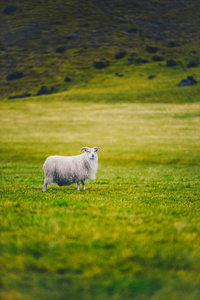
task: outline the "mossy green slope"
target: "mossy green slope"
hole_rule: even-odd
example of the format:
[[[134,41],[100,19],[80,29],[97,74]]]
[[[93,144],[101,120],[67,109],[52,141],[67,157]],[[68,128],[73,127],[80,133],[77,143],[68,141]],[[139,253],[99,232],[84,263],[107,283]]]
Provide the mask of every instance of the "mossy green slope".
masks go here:
[[[172,58],[180,61],[179,65],[184,71],[189,60],[193,59],[198,62],[199,54],[199,41],[198,37],[199,27],[198,19],[199,3],[192,1],[183,2],[155,1],[133,1],[108,1],[66,1],[62,0],[52,1],[21,1],[0,2],[0,22],[1,30],[0,34],[1,48],[0,52],[1,66],[0,70],[1,82],[1,97],[20,95],[26,93],[36,94],[42,85],[46,85],[52,92],[72,90],[84,85],[90,85],[91,80],[95,80],[101,88],[101,80],[106,81],[116,73],[124,73],[133,78],[139,79],[140,66],[134,63],[131,69],[126,58],[136,51],[140,57],[152,62],[152,55],[146,52],[146,45],[156,46],[160,49],[157,54],[162,55],[165,61]],[[96,70],[93,66],[94,61],[103,58],[109,62],[109,66],[102,70]],[[14,71],[24,72],[24,77],[18,80],[8,81],[5,76]],[[164,74],[169,71],[161,68],[159,72],[156,63],[150,65],[146,77],[158,72]],[[16,5],[18,9],[11,15],[4,14],[2,9],[9,4]],[[119,63],[114,58],[115,53],[121,50],[127,51],[127,56]],[[67,49],[62,53],[56,53],[56,48],[63,45]],[[71,77],[71,82],[63,81],[66,76]],[[173,48],[168,47],[171,41],[175,43]],[[181,74],[177,69],[177,76]],[[195,73],[199,72],[199,66]]]

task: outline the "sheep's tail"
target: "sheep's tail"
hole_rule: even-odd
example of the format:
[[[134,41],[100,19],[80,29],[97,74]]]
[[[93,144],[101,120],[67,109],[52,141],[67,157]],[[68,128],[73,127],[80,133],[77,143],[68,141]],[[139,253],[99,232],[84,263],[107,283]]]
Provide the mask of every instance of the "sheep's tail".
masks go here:
[[[46,159],[43,165],[43,169],[45,169],[46,163],[47,160]]]

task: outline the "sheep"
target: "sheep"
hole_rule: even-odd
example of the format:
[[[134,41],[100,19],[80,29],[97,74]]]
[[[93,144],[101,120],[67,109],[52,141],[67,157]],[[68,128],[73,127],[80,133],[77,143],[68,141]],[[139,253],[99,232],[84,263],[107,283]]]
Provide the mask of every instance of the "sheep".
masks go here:
[[[98,147],[89,148],[84,146],[79,152],[86,151],[82,154],[74,156],[49,156],[46,160],[43,166],[45,178],[44,180],[43,191],[47,191],[47,185],[52,183],[56,183],[60,186],[65,186],[70,185],[73,183],[77,183],[77,189],[79,192],[80,183],[82,183],[83,190],[85,190],[85,180],[88,179],[93,180],[96,178],[96,174],[98,167],[98,157],[96,152],[101,149]]]

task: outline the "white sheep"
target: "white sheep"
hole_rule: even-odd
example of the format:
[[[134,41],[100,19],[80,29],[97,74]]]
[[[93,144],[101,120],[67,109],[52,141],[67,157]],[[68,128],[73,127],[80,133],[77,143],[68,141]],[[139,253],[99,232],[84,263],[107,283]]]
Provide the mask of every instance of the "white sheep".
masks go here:
[[[96,174],[98,167],[98,157],[96,152],[101,149],[97,147],[90,148],[86,147],[83,147],[80,152],[85,151],[84,153],[79,155],[73,156],[49,156],[46,160],[43,166],[45,177],[43,188],[43,192],[47,190],[47,185],[52,183],[56,183],[60,186],[70,185],[73,183],[77,183],[77,190],[79,190],[80,184],[81,182],[84,190],[85,190],[85,180],[88,179],[93,180],[96,178]]]

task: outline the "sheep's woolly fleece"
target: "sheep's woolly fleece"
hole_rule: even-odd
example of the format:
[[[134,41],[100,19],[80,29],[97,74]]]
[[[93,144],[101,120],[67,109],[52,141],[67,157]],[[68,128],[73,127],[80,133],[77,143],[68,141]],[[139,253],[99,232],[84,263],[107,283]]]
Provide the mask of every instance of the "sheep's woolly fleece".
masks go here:
[[[73,156],[51,156],[47,158],[43,166],[45,177],[44,185],[43,190],[46,191],[47,184],[56,183],[60,186],[70,185],[73,183],[77,183],[79,187],[81,181],[84,189],[84,184],[86,179],[94,180],[96,178],[96,174],[98,167],[98,157],[96,151],[101,150],[97,147],[91,148],[85,147],[81,149],[84,149],[85,153],[79,155]]]

